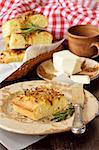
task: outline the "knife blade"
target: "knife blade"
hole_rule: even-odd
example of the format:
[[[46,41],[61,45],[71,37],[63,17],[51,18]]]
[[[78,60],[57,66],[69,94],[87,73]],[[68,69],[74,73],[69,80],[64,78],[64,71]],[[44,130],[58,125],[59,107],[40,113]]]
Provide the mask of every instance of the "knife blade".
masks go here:
[[[85,97],[83,88],[83,84],[80,84],[76,83],[73,81],[64,73],[64,74],[59,75],[59,76],[54,78],[52,81],[52,82],[61,83],[63,85],[67,85],[66,89],[67,88],[69,84],[69,86],[71,90],[71,91],[69,89],[69,93],[70,91],[72,96],[71,98],[70,97],[70,93],[69,94],[65,93],[67,94],[65,95],[71,99],[71,102],[74,106],[75,110],[75,113],[73,122],[71,131],[75,134],[81,134],[85,132],[86,128],[85,124],[83,120],[82,114],[83,108]]]

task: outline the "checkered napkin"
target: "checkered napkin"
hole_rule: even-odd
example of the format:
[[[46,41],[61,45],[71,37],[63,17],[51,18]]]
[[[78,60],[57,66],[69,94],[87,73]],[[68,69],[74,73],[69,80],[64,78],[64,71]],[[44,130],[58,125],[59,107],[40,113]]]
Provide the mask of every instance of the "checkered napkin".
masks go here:
[[[99,1],[97,0],[0,0],[0,26],[6,21],[15,17],[18,16],[18,15],[28,11],[32,11],[37,13],[41,13],[46,16],[48,17],[48,26],[47,30],[50,32],[58,39],[65,37],[66,37],[67,33],[67,29],[71,26],[78,24],[92,24],[98,26],[99,26]]]

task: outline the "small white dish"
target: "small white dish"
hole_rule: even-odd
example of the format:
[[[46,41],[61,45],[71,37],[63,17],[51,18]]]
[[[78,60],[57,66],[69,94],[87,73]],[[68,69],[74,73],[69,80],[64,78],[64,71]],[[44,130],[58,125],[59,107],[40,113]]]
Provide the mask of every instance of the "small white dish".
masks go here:
[[[83,58],[82,56],[81,61],[83,62],[82,65],[82,71],[76,74],[77,75],[86,75],[90,77],[90,80],[93,80],[99,77],[99,63],[93,60],[88,58]],[[44,62],[41,63],[37,68],[37,73],[39,77],[43,78],[43,79],[48,81],[53,79],[55,77],[61,74],[61,72],[56,72],[54,68],[52,59],[51,59],[49,60],[48,60]]]

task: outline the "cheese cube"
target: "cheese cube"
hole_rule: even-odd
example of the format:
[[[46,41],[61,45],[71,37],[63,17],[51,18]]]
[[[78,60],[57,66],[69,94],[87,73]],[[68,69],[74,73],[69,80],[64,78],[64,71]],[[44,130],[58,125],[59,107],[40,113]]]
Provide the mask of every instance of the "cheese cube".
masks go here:
[[[86,75],[73,75],[69,77],[71,78],[71,80],[78,83],[85,84],[89,84],[90,82],[90,77]]]
[[[2,25],[2,32],[3,38],[4,38],[11,35],[11,33],[17,33],[21,32],[19,20],[17,19],[13,19],[8,21]]]
[[[80,57],[79,57],[67,50],[62,50],[64,51],[57,52],[53,54],[53,63],[55,70],[60,72],[63,73],[67,73],[69,75],[75,74],[81,71],[81,67],[82,61],[81,63]]]
[[[11,33],[10,42],[9,40],[9,45],[10,49],[22,49],[26,47],[26,41],[23,35],[19,34],[17,34],[13,33],[12,35]]]

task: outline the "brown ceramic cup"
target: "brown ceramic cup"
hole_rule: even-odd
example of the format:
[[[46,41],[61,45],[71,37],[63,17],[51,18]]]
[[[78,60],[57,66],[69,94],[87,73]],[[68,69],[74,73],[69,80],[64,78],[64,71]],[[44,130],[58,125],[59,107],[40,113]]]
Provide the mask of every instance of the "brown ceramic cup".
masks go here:
[[[79,56],[88,57],[94,57],[99,56],[99,28],[95,27],[97,26],[89,25],[75,25],[77,26],[73,26],[68,29],[68,43],[70,51]]]

